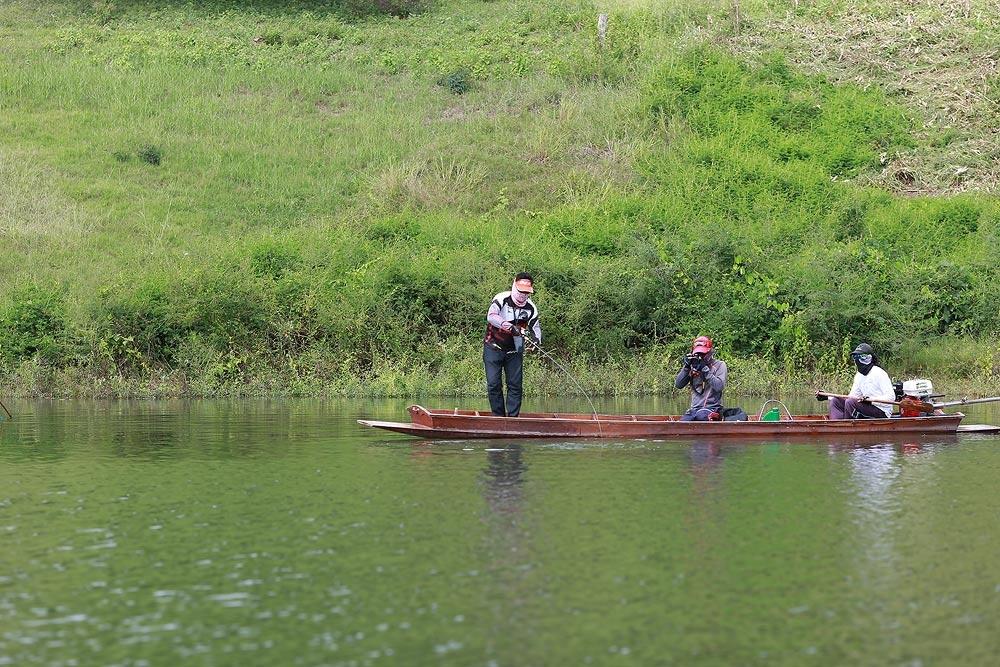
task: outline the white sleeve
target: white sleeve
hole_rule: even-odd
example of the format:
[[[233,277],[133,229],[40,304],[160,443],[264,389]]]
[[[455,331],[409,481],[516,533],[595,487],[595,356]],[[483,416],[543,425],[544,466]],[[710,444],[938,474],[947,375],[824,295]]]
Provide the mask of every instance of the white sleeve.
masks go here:
[[[876,367],[873,372],[877,369],[878,373],[875,379],[875,388],[872,395],[868,397],[887,401],[895,401],[895,390],[888,375],[883,369]]]
[[[501,328],[504,321],[500,313],[500,305],[495,298],[489,307],[486,320],[492,325],[498,328]]]

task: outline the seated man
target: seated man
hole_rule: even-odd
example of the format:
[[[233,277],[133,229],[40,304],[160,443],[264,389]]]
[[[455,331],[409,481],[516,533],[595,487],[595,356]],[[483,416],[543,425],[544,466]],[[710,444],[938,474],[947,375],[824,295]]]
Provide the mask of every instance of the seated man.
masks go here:
[[[675,379],[675,387],[679,389],[689,385],[691,389],[691,400],[690,407],[681,418],[682,421],[713,421],[722,419],[722,399],[728,372],[726,363],[714,358],[712,338],[701,336],[694,341],[691,353],[686,356],[682,367]]]
[[[895,401],[895,392],[891,380],[885,370],[877,365],[878,360],[870,344],[860,343],[851,354],[857,370],[848,398],[830,397],[830,419],[891,418],[893,407],[891,403],[872,402],[880,399],[884,401]]]

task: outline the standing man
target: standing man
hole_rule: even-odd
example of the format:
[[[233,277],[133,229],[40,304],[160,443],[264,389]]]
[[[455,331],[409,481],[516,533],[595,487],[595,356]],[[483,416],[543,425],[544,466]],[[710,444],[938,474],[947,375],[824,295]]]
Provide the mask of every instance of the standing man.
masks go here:
[[[721,420],[723,407],[722,398],[729,371],[725,362],[714,358],[713,341],[708,336],[700,336],[694,340],[691,353],[686,355],[681,369],[675,379],[675,387],[680,389],[690,384],[691,400],[690,407],[681,418],[681,421],[712,421]]]
[[[524,345],[522,330],[531,330],[537,343],[542,339],[537,308],[529,297],[533,292],[533,278],[529,273],[517,273],[510,291],[498,293],[494,298],[487,313],[487,325],[483,354],[489,399],[493,415],[515,417],[519,415],[522,393],[522,380]],[[506,377],[507,397],[505,407],[502,380],[502,374]]]
[[[868,343],[861,343],[850,353],[857,370],[848,398],[830,397],[829,415],[830,419],[891,418],[893,407],[891,403],[872,402],[880,399],[884,401],[895,401],[895,391],[891,380],[885,370],[877,365],[878,359],[874,354],[873,348]]]

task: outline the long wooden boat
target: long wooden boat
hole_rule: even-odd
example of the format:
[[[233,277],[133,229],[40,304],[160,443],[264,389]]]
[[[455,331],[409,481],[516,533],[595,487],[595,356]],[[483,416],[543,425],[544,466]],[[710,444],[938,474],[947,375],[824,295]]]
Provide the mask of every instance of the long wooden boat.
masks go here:
[[[819,414],[785,415],[778,421],[765,421],[752,414],[748,421],[685,422],[675,415],[603,415],[568,413],[524,413],[515,418],[494,416],[487,412],[467,410],[428,409],[418,405],[408,407],[411,423],[357,420],[362,425],[425,438],[443,439],[514,438],[626,438],[707,437],[746,438],[835,435],[842,436],[885,434],[955,434],[964,415],[960,413],[921,417],[835,420]]]

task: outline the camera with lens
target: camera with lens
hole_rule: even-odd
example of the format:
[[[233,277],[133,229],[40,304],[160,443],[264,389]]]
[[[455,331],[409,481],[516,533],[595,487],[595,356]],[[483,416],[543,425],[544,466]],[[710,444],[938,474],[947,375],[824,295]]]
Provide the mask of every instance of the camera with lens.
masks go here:
[[[685,365],[693,375],[698,375],[703,371],[704,361],[704,353],[688,353],[685,357]]]

